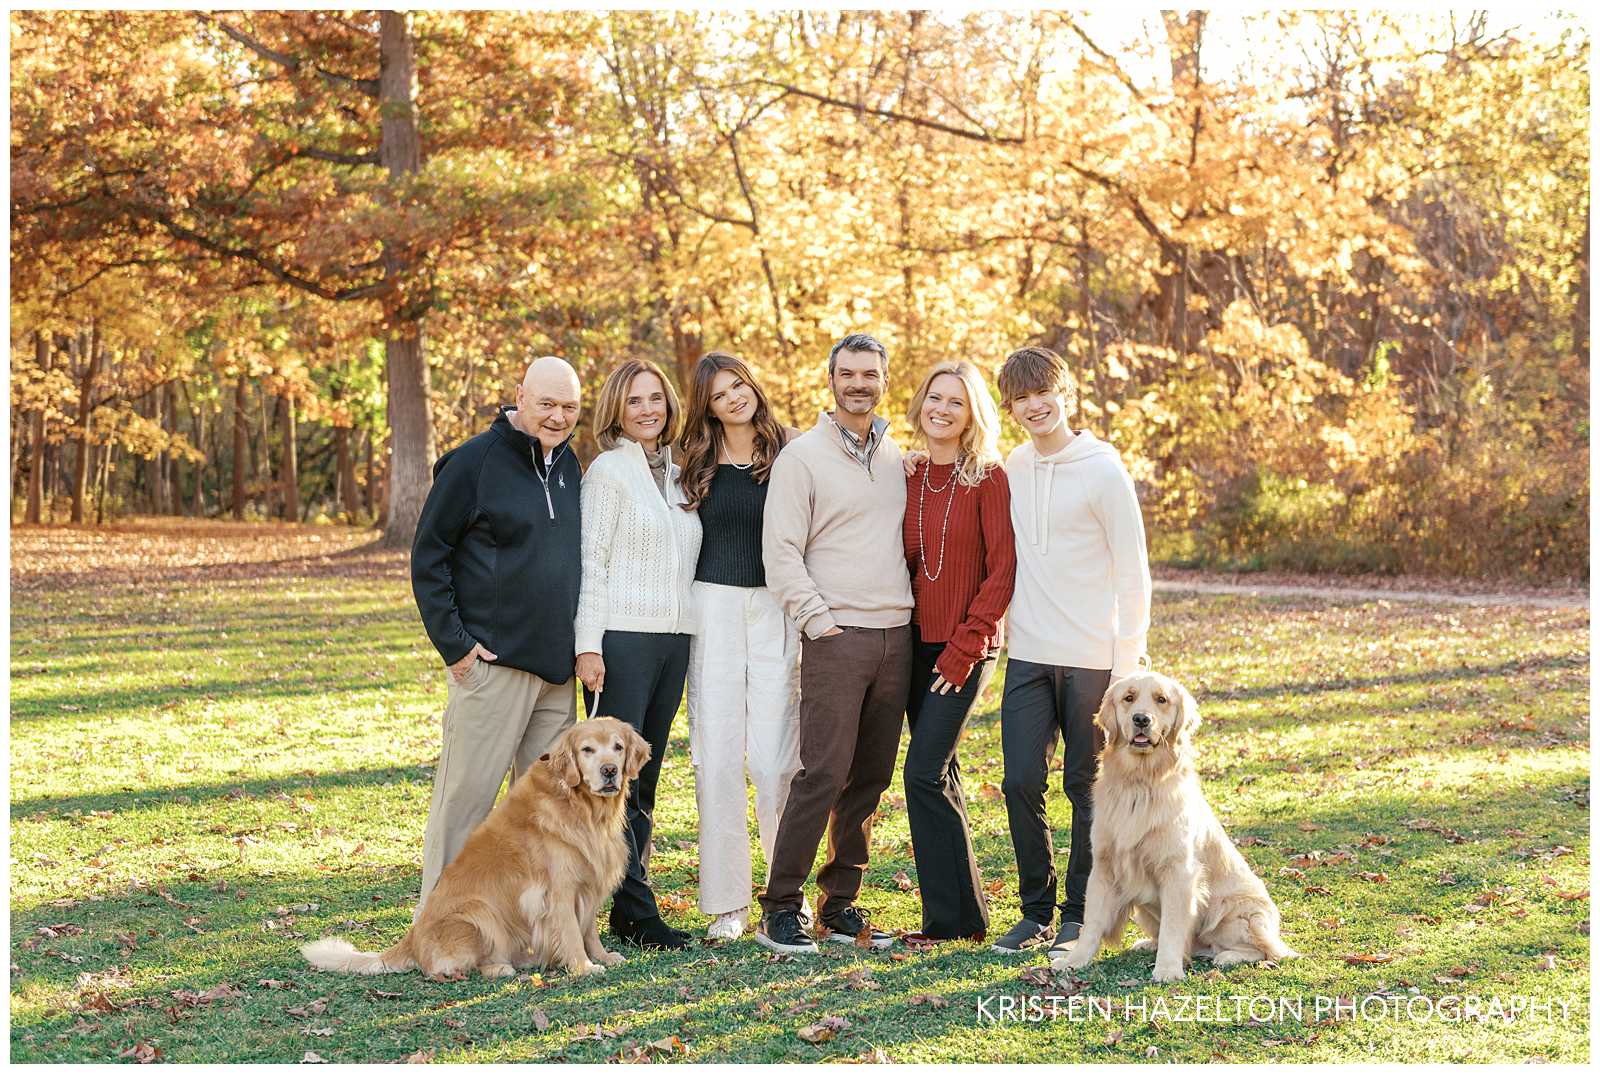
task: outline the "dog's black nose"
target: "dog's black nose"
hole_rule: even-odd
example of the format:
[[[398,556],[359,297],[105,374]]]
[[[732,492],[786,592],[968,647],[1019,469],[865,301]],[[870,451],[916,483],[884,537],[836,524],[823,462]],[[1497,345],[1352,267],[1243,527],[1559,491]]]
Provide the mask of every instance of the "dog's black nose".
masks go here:
[[[1143,729],[1148,728],[1151,723],[1151,718],[1148,714],[1142,713],[1137,713],[1132,716],[1132,722],[1136,728]]]
[[[614,780],[618,771],[616,764],[608,764],[602,766],[600,770],[603,777],[607,780]]]

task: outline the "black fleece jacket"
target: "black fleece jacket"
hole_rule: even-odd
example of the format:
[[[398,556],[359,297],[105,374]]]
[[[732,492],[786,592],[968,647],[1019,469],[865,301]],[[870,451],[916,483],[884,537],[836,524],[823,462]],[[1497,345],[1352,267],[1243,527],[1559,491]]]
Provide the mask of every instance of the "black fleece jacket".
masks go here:
[[[439,458],[419,522],[411,559],[413,591],[426,632],[447,666],[468,655],[476,641],[498,657],[497,663],[533,673],[550,682],[567,682],[574,674],[574,622],[580,589],[580,468],[570,440],[558,447],[547,473],[540,446],[510,422],[504,406],[492,426]]]

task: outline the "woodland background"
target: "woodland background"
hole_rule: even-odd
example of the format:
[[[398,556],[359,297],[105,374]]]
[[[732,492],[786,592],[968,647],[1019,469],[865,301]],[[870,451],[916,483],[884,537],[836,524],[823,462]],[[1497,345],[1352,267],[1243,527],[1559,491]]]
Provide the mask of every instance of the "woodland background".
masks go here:
[[[107,523],[131,513],[376,524],[388,546],[408,546],[436,454],[486,426],[532,355],[562,353],[582,371],[587,402],[620,356],[651,356],[682,378],[707,348],[751,359],[784,421],[807,426],[827,399],[823,358],[838,335],[868,329],[888,344],[896,421],[923,368],[959,356],[992,370],[1015,345],[1039,340],[1067,354],[1084,384],[1081,424],[1117,444],[1137,479],[1156,556],[1184,564],[1570,579],[1588,577],[1589,323],[1588,31],[1573,16],[1507,29],[1480,15],[1296,12],[1253,17],[1225,63],[1204,12],[1165,12],[1135,41],[1109,38],[1074,13],[417,13],[32,11],[11,13],[11,500],[13,521]]]

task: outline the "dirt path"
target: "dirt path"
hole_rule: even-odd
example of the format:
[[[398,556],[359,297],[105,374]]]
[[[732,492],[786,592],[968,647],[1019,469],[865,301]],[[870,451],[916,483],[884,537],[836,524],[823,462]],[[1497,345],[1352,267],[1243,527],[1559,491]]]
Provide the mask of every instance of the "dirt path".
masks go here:
[[[1274,583],[1250,583],[1192,580],[1158,576],[1154,582],[1155,591],[1212,594],[1230,594],[1255,597],[1276,596],[1337,600],[1364,601],[1381,600],[1475,606],[1513,606],[1561,609],[1588,609],[1588,595],[1572,592],[1551,595],[1511,592],[1453,592],[1395,588],[1367,588],[1356,586],[1305,585]]]

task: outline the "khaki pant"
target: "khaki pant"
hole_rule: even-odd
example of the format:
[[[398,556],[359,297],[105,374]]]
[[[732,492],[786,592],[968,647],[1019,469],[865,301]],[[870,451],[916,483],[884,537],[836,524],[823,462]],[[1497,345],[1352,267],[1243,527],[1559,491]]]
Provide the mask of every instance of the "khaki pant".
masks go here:
[[[443,718],[443,746],[435,776],[432,801],[424,835],[423,866],[418,913],[449,862],[459,853],[471,833],[489,813],[509,768],[513,782],[525,772],[576,719],[576,696],[573,680],[554,685],[528,672],[477,660],[459,684],[446,672],[449,700]]]

